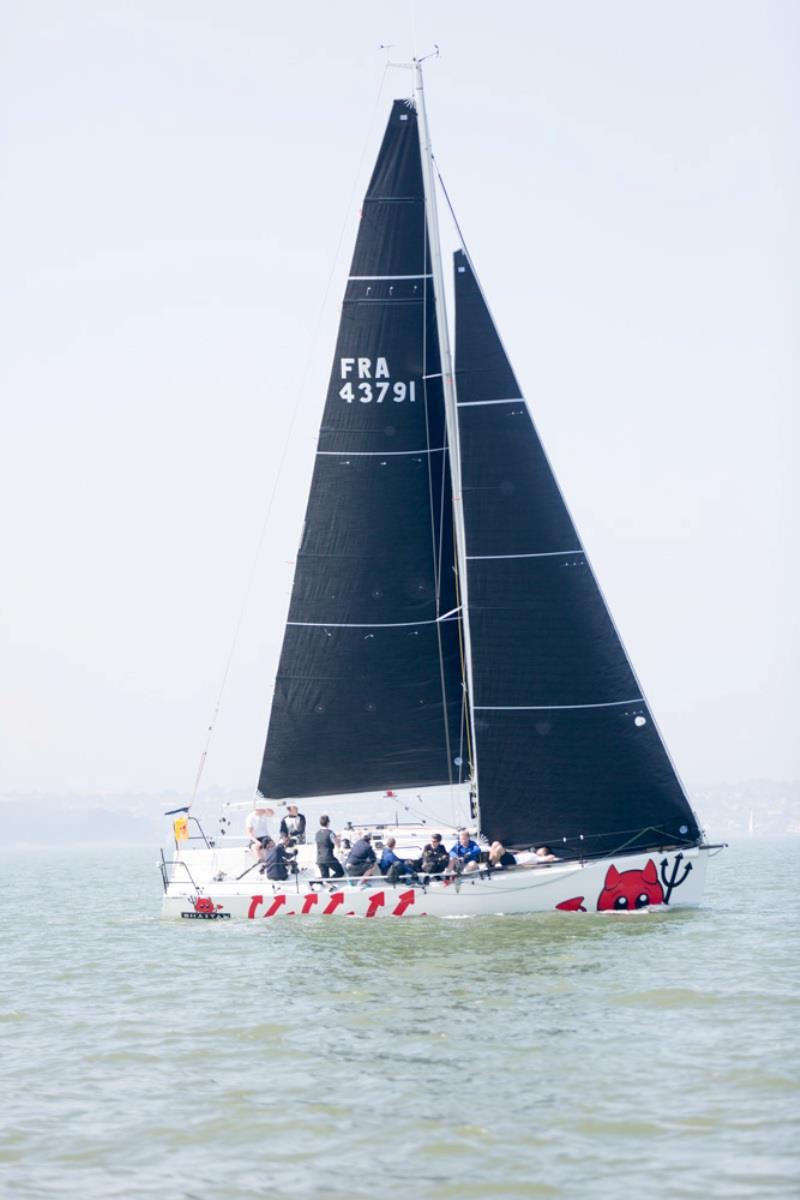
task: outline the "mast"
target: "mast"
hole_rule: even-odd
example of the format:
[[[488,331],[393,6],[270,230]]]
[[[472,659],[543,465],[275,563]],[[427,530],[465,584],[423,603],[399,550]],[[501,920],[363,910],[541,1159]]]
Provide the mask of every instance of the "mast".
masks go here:
[[[426,112],[421,59],[414,58],[416,104],[419,124],[423,183],[429,243],[436,322],[439,337],[442,379],[452,489],[454,534],[463,637],[467,696],[467,715],[477,818],[480,829],[477,749],[473,705],[472,657],[469,621],[466,542],[461,486],[461,465],[457,400],[446,308],[444,278],[439,232],[432,148]]]

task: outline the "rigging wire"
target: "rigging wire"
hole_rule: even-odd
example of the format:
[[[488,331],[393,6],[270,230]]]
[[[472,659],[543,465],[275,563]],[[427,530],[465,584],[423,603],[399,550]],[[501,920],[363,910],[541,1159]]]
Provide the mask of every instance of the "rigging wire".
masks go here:
[[[444,525],[444,495],[447,454],[441,456],[442,481],[439,508],[439,534],[437,547],[436,514],[434,500],[434,484],[431,448],[428,396],[429,373],[428,368],[428,289],[426,277],[423,282],[422,331],[422,380],[427,448],[429,452],[427,456],[428,494],[430,518],[432,559],[435,593],[436,630],[448,781],[451,792],[451,804],[455,805],[452,798],[453,778],[453,766],[449,724],[449,710],[440,618],[441,608],[442,541]],[[427,220],[423,220],[423,271],[427,268],[428,254]],[[445,428],[443,440],[447,446],[447,432]]]
[[[469,703],[467,692],[465,651],[462,624],[466,614],[462,614],[458,623],[458,637],[463,699],[462,700],[459,758],[463,758],[463,743],[466,735],[468,774],[471,779],[473,771],[473,759],[470,724],[465,718]],[[431,154],[433,165],[462,248],[466,256],[471,263],[465,240],[435,157]],[[458,567],[456,548],[454,543],[454,559],[453,568],[455,580],[456,599],[457,609],[461,609]],[[459,782],[462,777],[461,767],[459,767]]]
[[[466,675],[466,663],[463,641],[463,613],[458,622],[459,659],[462,697],[460,709],[459,738],[457,761],[453,759],[450,736],[449,719],[441,629],[437,628],[440,674],[444,715],[446,749],[448,761],[448,776],[453,812],[456,812],[455,787],[464,783],[464,738],[466,732],[467,748],[467,776],[471,779],[473,771],[473,759],[469,723],[467,717],[469,702]],[[444,550],[444,512],[447,477],[447,456],[442,456],[439,507],[439,529],[438,548],[434,546],[438,613]],[[426,286],[423,307],[424,331],[423,340],[423,385],[426,407],[426,430],[427,426],[427,381],[429,377],[427,366],[427,290]],[[453,567],[457,611],[461,607],[458,571],[457,552],[454,540],[453,548],[454,558]],[[431,511],[432,533],[434,539],[433,484],[432,469],[429,456],[429,488],[431,496]],[[427,262],[427,220],[424,225],[425,257]],[[453,776],[453,765],[458,765],[457,780]],[[442,365],[440,360],[439,374],[430,378],[441,378]],[[437,175],[441,179],[435,160],[431,155]],[[448,197],[448,206],[458,227]],[[445,430],[445,443],[448,436]]]
[[[448,820],[427,808],[414,806],[411,802],[405,803],[401,803],[400,807],[407,813],[418,818],[421,824],[428,825],[438,826],[457,832],[463,825],[451,820]],[[421,806],[424,802],[418,793],[417,798]]]
[[[354,199],[361,177],[366,154],[372,142],[373,129],[390,65],[387,61],[384,67],[348,198],[330,271],[314,326],[309,352],[291,410],[291,415],[251,566],[212,715],[207,731],[204,747],[201,754],[191,796],[190,807],[196,800],[215,727],[255,578],[257,568],[279,485],[281,481],[291,440],[317,347],[323,320],[331,288],[339,263],[342,246],[350,219]]]
[[[474,273],[474,265],[452,203],[439,168],[436,158],[432,155],[432,159],[435,171],[457,233],[463,251],[468,260],[470,265]]]

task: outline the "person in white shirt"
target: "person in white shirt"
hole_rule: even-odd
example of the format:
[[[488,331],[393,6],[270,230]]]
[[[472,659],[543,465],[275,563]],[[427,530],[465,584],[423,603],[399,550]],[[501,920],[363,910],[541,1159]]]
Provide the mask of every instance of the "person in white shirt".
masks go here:
[[[248,815],[245,822],[245,834],[250,838],[250,847],[259,861],[265,857],[265,846],[271,839],[268,821],[268,817],[274,816],[274,810],[257,801],[254,808]]]

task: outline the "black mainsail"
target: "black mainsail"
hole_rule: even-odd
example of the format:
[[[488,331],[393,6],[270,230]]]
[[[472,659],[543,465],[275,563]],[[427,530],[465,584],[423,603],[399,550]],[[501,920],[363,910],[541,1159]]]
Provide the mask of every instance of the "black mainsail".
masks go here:
[[[259,781],[260,794],[276,799],[450,783],[460,778],[464,721],[453,548],[452,503],[417,117],[413,105],[395,101],[365,200],[345,295]]]
[[[455,255],[456,369],[477,753],[481,823],[485,835],[519,847],[543,842],[589,856],[666,844],[697,843],[699,826],[658,732],[585,555],[466,254]]]

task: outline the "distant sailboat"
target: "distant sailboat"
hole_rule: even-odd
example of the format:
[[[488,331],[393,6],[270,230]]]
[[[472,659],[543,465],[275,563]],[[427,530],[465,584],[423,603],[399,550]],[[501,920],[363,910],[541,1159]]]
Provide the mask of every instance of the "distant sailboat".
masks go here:
[[[248,849],[181,837],[174,858],[163,861],[164,915],[209,918],[299,915],[446,915],[675,906],[701,900],[709,847],[681,785],[587,560],[465,249],[455,254],[455,364],[451,356],[434,178],[420,63],[415,61],[415,99],[395,100],[366,196],[346,290],[258,785],[268,804],[324,798],[326,810],[345,814],[354,795],[369,812],[376,843],[393,834],[405,859],[416,860],[447,794],[457,798],[452,839],[459,824],[470,829],[484,851],[479,869],[451,877],[322,881],[309,846],[300,846],[299,871],[284,882],[263,880]],[[391,828],[378,820],[387,794],[413,800],[418,823]],[[516,867],[491,871],[485,851],[495,841],[516,852]],[[554,852],[554,861],[533,852],[542,845]]]

